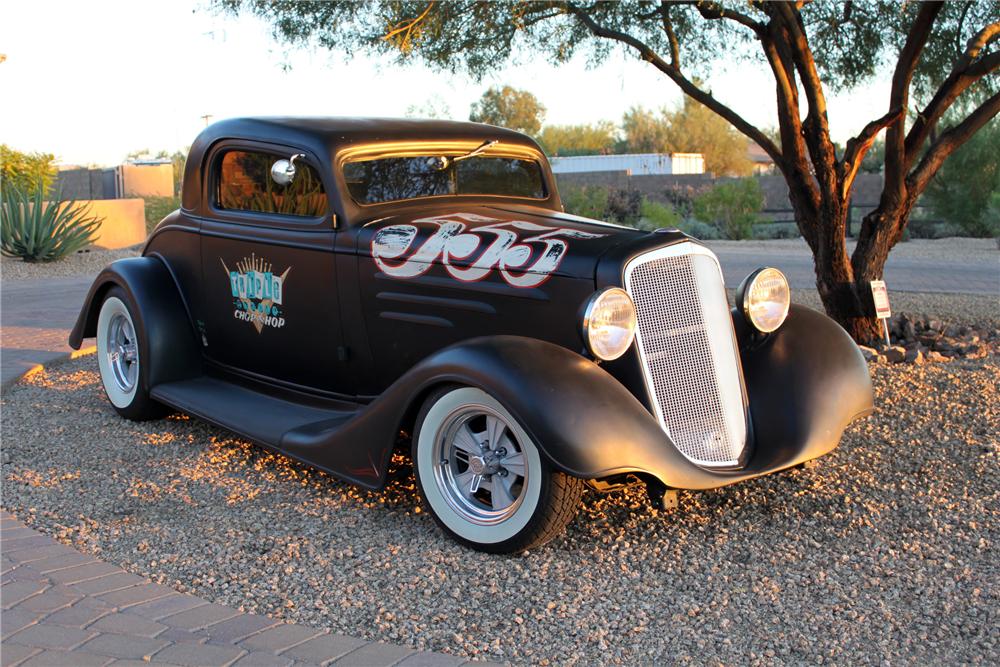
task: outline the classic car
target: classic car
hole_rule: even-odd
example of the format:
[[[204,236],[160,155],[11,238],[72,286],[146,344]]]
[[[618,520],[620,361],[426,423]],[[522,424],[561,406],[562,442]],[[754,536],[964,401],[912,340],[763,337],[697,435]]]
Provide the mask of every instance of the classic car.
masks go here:
[[[777,269],[763,267],[746,278],[730,305],[717,258],[708,248],[674,228],[649,232],[565,214],[547,159],[533,139],[506,129],[465,122],[321,118],[246,118],[220,121],[204,129],[189,151],[180,206],[153,230],[140,256],[113,262],[94,280],[69,341],[74,348],[96,336],[98,366],[107,397],[121,417],[142,421],[180,410],[365,488],[383,487],[393,452],[409,447],[420,495],[441,528],[464,545],[491,552],[516,552],[544,543],[565,530],[587,485],[601,491],[644,483],[654,506],[675,505],[678,491],[711,489],[800,465],[835,449],[846,426],[874,407],[869,374],[858,348],[840,327],[821,313],[791,303],[788,282]]]

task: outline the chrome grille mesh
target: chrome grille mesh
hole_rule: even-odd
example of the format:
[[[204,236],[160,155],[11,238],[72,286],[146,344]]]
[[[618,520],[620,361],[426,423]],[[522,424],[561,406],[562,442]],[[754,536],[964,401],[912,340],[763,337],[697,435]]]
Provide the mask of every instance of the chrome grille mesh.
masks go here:
[[[698,464],[708,466],[736,466],[747,439],[743,394],[727,299],[716,259],[710,252],[700,246],[684,243],[649,253],[630,263],[625,274],[626,289],[634,300],[638,319],[637,341],[648,387],[662,425],[683,455]]]

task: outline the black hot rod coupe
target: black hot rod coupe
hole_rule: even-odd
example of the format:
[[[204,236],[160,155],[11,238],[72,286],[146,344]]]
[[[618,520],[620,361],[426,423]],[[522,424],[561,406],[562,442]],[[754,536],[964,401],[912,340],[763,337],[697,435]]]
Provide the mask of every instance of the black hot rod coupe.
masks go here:
[[[791,467],[832,451],[849,423],[873,410],[868,370],[857,347],[839,326],[819,312],[791,304],[786,278],[774,268],[761,268],[743,282],[731,309],[717,259],[709,249],[677,230],[642,231],[565,214],[546,157],[529,137],[505,129],[463,122],[362,119],[247,118],[219,122],[203,130],[191,149],[184,176],[181,208],[158,223],[139,257],[115,261],[96,277],[69,341],[77,349],[86,337],[96,337],[102,385],[115,409],[127,419],[150,419],[175,408],[366,488],[380,488],[396,445],[410,441],[416,479],[426,505],[442,528],[466,546],[503,553],[540,545],[560,533],[573,516],[585,483],[602,490],[644,482],[654,503],[674,500],[677,489],[710,489]]]

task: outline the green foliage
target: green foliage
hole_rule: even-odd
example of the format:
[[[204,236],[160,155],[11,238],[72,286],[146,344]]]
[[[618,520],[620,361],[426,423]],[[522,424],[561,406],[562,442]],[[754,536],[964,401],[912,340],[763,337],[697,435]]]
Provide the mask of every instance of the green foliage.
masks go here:
[[[37,188],[32,195],[16,187],[7,185],[4,189],[0,206],[0,251],[5,256],[22,258],[25,262],[47,262],[57,260],[91,244],[103,219],[89,215],[90,207],[79,205],[74,201],[46,201],[43,188]]]
[[[717,227],[693,219],[684,220],[680,225],[679,229],[686,234],[694,238],[704,240],[718,240],[722,237]]]
[[[604,219],[607,213],[608,201],[608,189],[598,186],[584,186],[580,187],[569,187],[560,191],[563,205],[567,213],[583,217],[600,220]]]
[[[145,217],[147,233],[151,232],[156,225],[168,215],[174,211],[180,208],[181,199],[180,196],[165,197],[166,196],[149,196],[144,198],[145,206]]]
[[[649,199],[643,199],[641,206],[641,218],[645,223],[654,228],[679,228],[682,223],[682,219],[675,209],[671,207]]]
[[[0,147],[0,188],[13,187],[25,191],[34,191],[40,188],[47,194],[56,176],[57,170],[54,164],[55,157],[51,154],[35,152],[31,153],[25,153],[14,149],[3,143]]]
[[[644,153],[667,152],[670,131],[668,124],[663,117],[666,112],[664,111],[658,114],[640,107],[632,107],[623,115],[622,126],[624,135],[623,144],[623,152],[636,153]]]
[[[745,178],[719,184],[694,199],[694,215],[699,221],[715,225],[725,238],[735,240],[749,239],[764,203],[764,197],[757,180],[752,178]]]
[[[613,123],[605,120],[594,124],[570,125],[547,125],[543,127],[538,137],[539,142],[548,155],[555,156],[567,156],[605,154],[614,152],[616,140],[615,136],[617,131]]]
[[[1000,121],[994,120],[971,138],[946,161],[935,178],[926,189],[924,196],[934,216],[961,229],[965,234],[976,237],[987,237],[1000,235],[1000,221],[989,208],[1000,190]]]
[[[754,225],[752,231],[752,238],[756,240],[791,239],[799,238],[800,234],[798,227],[794,222],[769,222]]]
[[[535,135],[540,131],[545,113],[545,108],[534,95],[527,91],[521,90],[506,85],[500,88],[492,86],[484,93],[480,100],[472,105],[469,120],[504,127],[531,135]]]

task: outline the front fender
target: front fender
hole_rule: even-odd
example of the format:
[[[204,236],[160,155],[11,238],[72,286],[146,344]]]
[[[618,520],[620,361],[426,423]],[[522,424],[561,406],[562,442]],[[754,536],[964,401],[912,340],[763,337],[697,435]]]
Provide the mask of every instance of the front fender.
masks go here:
[[[84,338],[95,336],[100,308],[108,291],[116,286],[124,290],[138,312],[133,314],[140,341],[140,356],[146,360],[146,391],[156,384],[199,376],[201,372],[201,355],[190,319],[172,275],[161,259],[147,256],[117,260],[101,271],[90,288],[69,338],[69,345],[74,349],[80,349]]]
[[[778,331],[758,341],[741,315],[734,310],[733,315],[740,347],[754,436],[754,452],[747,471],[758,470],[764,472],[787,467],[824,455],[836,447],[844,430],[851,422],[872,412],[874,408],[873,391],[868,367],[858,347],[844,329],[826,315],[806,307],[793,304],[785,322]]]

